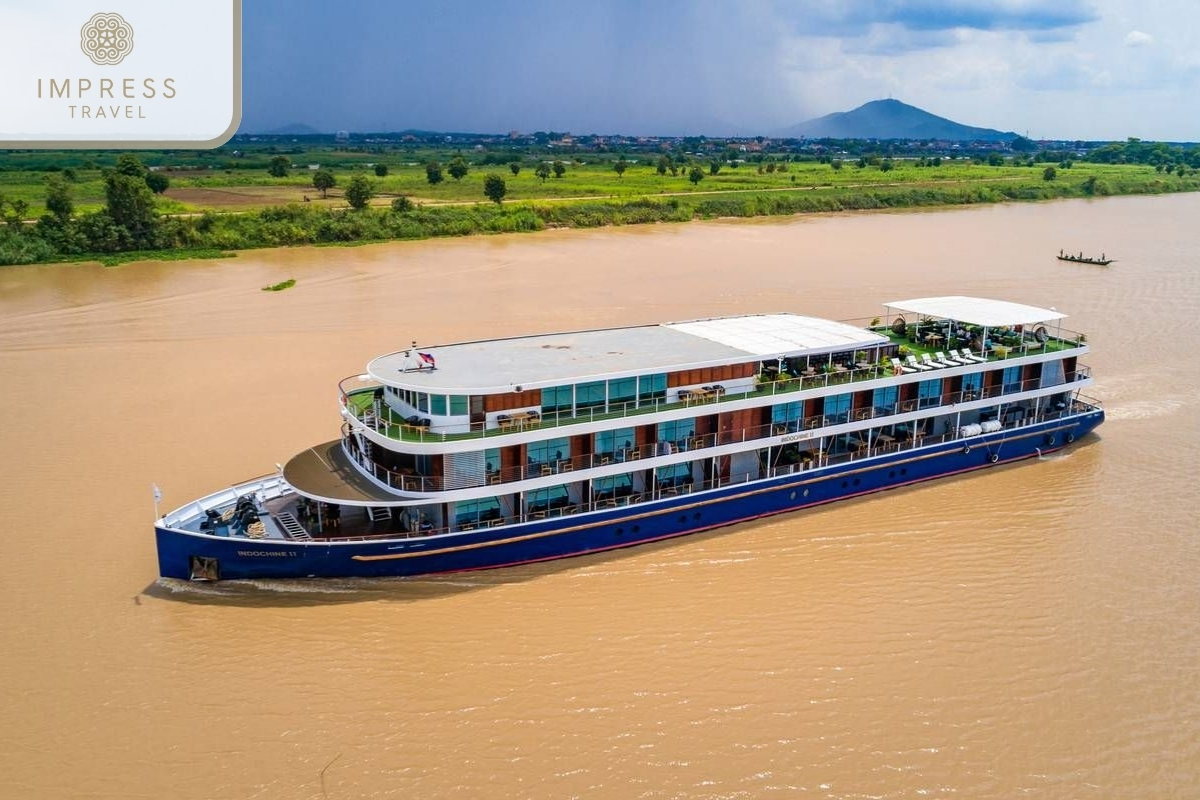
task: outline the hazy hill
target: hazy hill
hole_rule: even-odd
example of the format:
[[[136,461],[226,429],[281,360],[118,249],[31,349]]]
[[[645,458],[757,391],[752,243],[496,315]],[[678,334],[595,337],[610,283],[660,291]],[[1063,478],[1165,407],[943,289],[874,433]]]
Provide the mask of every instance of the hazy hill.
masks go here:
[[[1008,141],[1018,137],[1016,133],[969,126],[958,123],[896,100],[889,99],[872,101],[848,112],[838,112],[805,121],[780,132],[780,137],[900,139],[911,139]]]

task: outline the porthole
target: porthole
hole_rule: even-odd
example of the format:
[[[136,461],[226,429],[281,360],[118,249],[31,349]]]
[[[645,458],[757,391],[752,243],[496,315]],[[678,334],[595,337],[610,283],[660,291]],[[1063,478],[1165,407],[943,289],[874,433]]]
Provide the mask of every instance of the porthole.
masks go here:
[[[699,520],[701,516],[702,515],[698,512],[694,512],[692,516],[693,521],[694,520]]]
[[[637,533],[640,532],[640,525],[634,525],[632,528],[633,533]]]
[[[789,499],[792,500],[796,499],[796,492],[792,491],[789,496]]]
[[[679,517],[679,521],[682,525],[687,523],[687,519],[686,515],[684,515]]]
[[[803,492],[803,496],[806,497],[809,495],[809,489],[806,488]]]
[[[902,476],[907,474],[907,468],[902,468],[901,471],[900,470]]]
[[[889,478],[894,478],[895,476],[895,470],[891,470],[890,472],[889,470]]]
[[[854,486],[859,486],[861,482],[860,478],[856,478],[852,481]]]
[[[615,532],[615,535],[619,537],[624,535],[624,528],[617,528]]]
[[[843,480],[841,484],[842,488],[848,488],[849,484],[849,482],[845,480]]]

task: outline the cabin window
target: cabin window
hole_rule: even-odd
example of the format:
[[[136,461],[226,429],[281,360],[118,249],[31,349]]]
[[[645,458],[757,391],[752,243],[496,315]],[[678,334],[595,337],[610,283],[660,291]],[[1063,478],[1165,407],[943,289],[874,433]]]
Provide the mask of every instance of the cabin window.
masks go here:
[[[638,378],[638,396],[640,404],[653,404],[654,400],[666,398],[667,378],[665,373],[651,375],[643,375]]]
[[[783,404],[772,406],[772,423],[778,425],[786,426],[788,430],[795,431],[799,429],[803,416],[804,405],[803,401],[799,401]]]
[[[620,428],[596,433],[594,449],[596,454],[602,456],[614,456],[618,450],[628,450],[635,439],[634,428]]]
[[[848,422],[852,398],[852,394],[841,394],[824,398],[824,413],[828,424],[836,424]]]
[[[474,500],[460,501],[455,504],[455,521],[457,526],[461,527],[466,524],[475,525],[501,519],[502,516],[498,499],[494,497],[487,497]]]
[[[442,395],[430,395],[430,413],[434,415],[445,416],[447,408],[446,396]]]
[[[1021,373],[1022,369],[1019,365],[1005,368],[1002,375],[1003,393],[1017,392],[1021,390]]]
[[[468,396],[450,396],[449,413],[453,416],[462,416],[468,414]]]
[[[563,411],[570,412],[573,400],[573,386],[567,386],[547,387],[542,390],[542,411],[547,412],[558,412]]]
[[[485,471],[489,476],[498,474],[501,465],[500,448],[489,448],[484,451],[485,467]]]
[[[608,401],[611,407],[620,404],[631,404],[636,400],[637,394],[637,380],[634,376],[627,378],[617,379],[608,381]]]
[[[429,410],[429,394],[421,392],[417,394],[417,407],[418,411],[427,413]]]
[[[533,513],[546,511],[565,507],[570,505],[569,494],[566,486],[558,485],[530,491],[526,495],[526,507],[528,512]]]
[[[685,419],[674,421],[664,422],[657,424],[657,441],[662,445],[677,447],[681,449],[686,449],[688,440],[695,436],[695,419]]]
[[[604,408],[606,395],[606,381],[597,381],[579,384],[575,387],[576,403],[576,409]]]
[[[593,499],[600,500],[631,495],[633,491],[632,473],[626,473],[598,478],[592,480]]]
[[[557,438],[529,443],[527,450],[528,460],[530,464],[540,465],[545,464],[552,464],[570,458],[570,439],[566,437]]]
[[[982,389],[983,377],[983,373],[978,372],[962,376],[962,390],[964,394],[969,393],[977,393]]]
[[[918,386],[918,408],[926,408],[939,405],[941,402],[943,379],[935,379],[920,382]]]
[[[872,405],[876,415],[888,415],[895,412],[898,401],[898,392],[899,390],[897,386],[888,386],[875,389],[872,398]]]
[[[684,462],[657,468],[655,472],[656,482],[660,488],[689,484],[693,481],[690,463]]]
[[[1042,366],[1040,386],[1051,386],[1063,383],[1065,380],[1062,361],[1056,360],[1044,362]]]

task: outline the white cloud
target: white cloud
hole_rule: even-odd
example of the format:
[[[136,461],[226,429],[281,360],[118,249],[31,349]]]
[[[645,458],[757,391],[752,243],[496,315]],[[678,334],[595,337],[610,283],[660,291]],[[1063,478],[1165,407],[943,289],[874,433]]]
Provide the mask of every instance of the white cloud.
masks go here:
[[[1131,47],[1141,47],[1151,45],[1154,40],[1151,35],[1141,31],[1133,30],[1125,38],[1125,45]]]

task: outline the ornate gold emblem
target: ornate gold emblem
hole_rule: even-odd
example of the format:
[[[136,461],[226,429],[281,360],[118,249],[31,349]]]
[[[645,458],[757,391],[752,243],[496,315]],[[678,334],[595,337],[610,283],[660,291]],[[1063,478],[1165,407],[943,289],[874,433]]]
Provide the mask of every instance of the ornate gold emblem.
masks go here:
[[[81,28],[81,49],[96,65],[112,65],[120,63],[133,49],[133,29],[118,13],[97,13]]]

